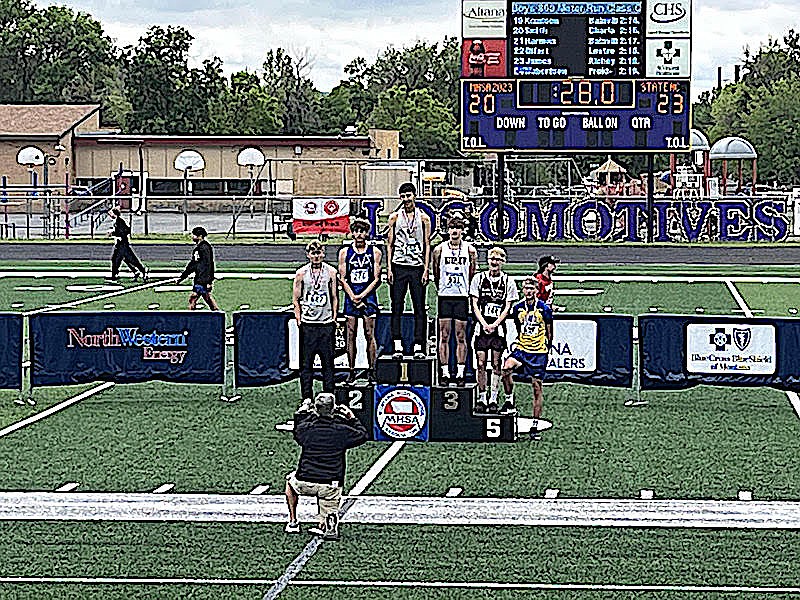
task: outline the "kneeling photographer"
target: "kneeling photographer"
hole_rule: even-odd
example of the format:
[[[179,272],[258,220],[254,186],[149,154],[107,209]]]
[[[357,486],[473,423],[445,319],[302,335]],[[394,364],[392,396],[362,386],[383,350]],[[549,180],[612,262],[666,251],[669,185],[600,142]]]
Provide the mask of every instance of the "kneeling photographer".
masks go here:
[[[339,510],[345,474],[345,456],[347,450],[365,443],[368,438],[366,429],[347,406],[335,404],[335,398],[332,393],[322,392],[313,401],[305,400],[294,416],[294,437],[302,450],[297,470],[288,474],[285,492],[289,511],[289,522],[284,529],[288,533],[300,533],[300,526],[296,513],[299,496],[314,496],[318,499],[319,526],[308,530],[327,539],[338,539]]]

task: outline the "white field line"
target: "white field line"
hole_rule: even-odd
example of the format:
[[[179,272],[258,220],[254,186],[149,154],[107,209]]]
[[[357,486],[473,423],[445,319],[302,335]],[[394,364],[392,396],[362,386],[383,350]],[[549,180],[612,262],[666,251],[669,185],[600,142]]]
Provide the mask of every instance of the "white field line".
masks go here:
[[[60,304],[48,306],[23,313],[22,316],[29,316],[58,310],[64,308],[73,308],[85,304],[142,290],[155,287],[163,282],[151,282],[138,286],[123,289],[77,300]]]
[[[355,498],[361,495],[405,445],[405,441],[395,441],[380,457],[351,489],[349,498],[344,502],[340,512],[340,517],[345,517],[356,501]],[[264,595],[262,600],[273,600],[278,597],[302,570],[305,565],[314,555],[322,543],[322,539],[317,537],[309,542],[300,553],[287,567],[285,571]]]
[[[574,282],[582,283],[587,282],[614,283],[620,282],[685,283],[725,283],[729,281],[740,283],[800,283],[800,277],[778,276],[731,276],[721,275],[717,276],[693,275],[643,275],[585,274],[587,275],[556,275],[555,281]],[[68,276],[72,278],[89,277],[103,277],[107,274],[107,270],[71,270],[67,273],[58,270],[26,271],[0,271],[0,278],[11,277],[34,277],[39,278],[56,277],[61,278]],[[263,273],[221,272],[217,274],[217,279],[277,279],[290,280],[294,278],[294,273]],[[164,285],[178,276],[176,272],[166,271],[162,272],[151,272],[151,278],[163,278],[157,285]],[[511,275],[512,279],[519,281],[524,279],[529,275]]]
[[[744,314],[745,317],[752,318],[753,314],[742,296],[734,284],[732,280],[727,280],[726,284],[730,292]],[[795,392],[787,389],[785,392],[796,414],[800,419],[800,396]]]
[[[45,418],[91,396],[101,392],[115,385],[114,382],[103,382],[97,386],[83,392],[30,417],[6,427],[0,430],[0,437],[8,435],[20,429]]]
[[[745,301],[736,287],[733,281],[729,279],[725,281],[726,285],[728,289],[739,306],[743,313],[746,318],[753,318],[753,313],[746,303]]]
[[[362,495],[345,499],[342,521],[346,523],[396,525],[583,526],[622,527],[766,529],[800,529],[800,501],[680,500],[676,499],[514,498],[391,496]],[[0,497],[0,520],[127,521],[285,523],[288,518],[283,494],[261,495],[111,493],[1,492]],[[305,523],[317,521],[315,502],[300,502],[299,520]]]
[[[361,580],[294,580],[290,585],[300,587],[404,588],[454,589],[539,590],[549,590],[651,592],[663,591],[668,592],[778,594],[800,594],[800,587],[762,586],[735,586],[647,584],[604,584],[509,582],[396,581],[384,580],[367,581]],[[274,584],[276,580],[251,578],[243,579],[165,578],[66,577],[16,577],[2,576],[0,580],[0,584],[71,584],[94,585],[188,585],[239,586],[246,585],[261,586]]]

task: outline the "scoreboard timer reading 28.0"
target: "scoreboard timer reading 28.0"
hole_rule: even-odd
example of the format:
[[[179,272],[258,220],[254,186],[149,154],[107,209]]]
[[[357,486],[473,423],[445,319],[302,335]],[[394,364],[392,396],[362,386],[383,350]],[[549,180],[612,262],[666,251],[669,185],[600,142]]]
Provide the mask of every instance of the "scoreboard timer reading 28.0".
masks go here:
[[[512,0],[463,0],[462,85],[462,150],[467,151],[688,151],[690,132],[690,0],[532,2]]]

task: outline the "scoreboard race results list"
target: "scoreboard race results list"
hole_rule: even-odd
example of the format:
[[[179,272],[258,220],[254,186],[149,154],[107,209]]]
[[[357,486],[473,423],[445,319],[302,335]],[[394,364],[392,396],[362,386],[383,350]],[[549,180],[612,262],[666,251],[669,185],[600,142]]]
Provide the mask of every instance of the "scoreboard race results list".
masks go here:
[[[462,0],[462,150],[467,151],[620,152],[687,151],[690,137],[690,94],[691,0],[594,1],[536,2],[509,0]]]

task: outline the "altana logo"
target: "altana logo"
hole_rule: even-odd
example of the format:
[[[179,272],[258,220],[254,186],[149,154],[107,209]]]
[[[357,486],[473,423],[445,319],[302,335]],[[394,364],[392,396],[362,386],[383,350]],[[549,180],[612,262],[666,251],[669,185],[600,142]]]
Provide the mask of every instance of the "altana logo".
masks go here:
[[[398,439],[410,439],[418,435],[425,425],[427,417],[424,401],[412,390],[404,389],[397,389],[389,392],[382,398],[376,410],[376,415],[380,429],[388,436]]]

